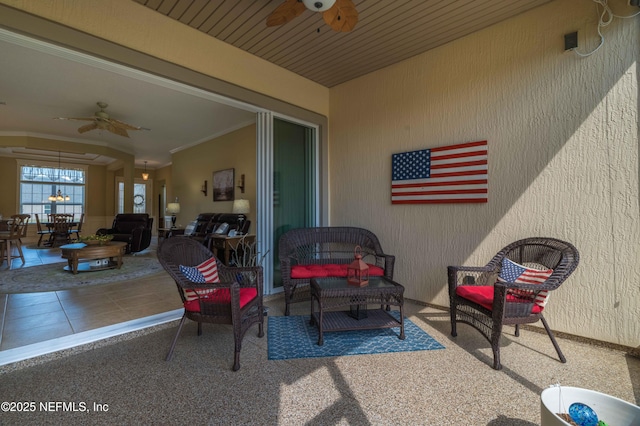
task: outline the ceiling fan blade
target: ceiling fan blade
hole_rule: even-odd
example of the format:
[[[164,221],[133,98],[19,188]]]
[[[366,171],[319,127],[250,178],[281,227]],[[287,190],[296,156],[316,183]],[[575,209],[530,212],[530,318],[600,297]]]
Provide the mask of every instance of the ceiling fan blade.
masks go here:
[[[349,32],[355,27],[358,21],[358,12],[355,6],[351,0],[337,0],[335,4],[329,9],[323,12],[323,18],[326,24],[330,26],[335,32]]]
[[[303,3],[296,0],[287,0],[276,8],[271,14],[268,18],[266,23],[267,27],[276,26],[284,24],[292,20],[304,12],[306,8]]]
[[[86,117],[81,117],[83,118],[77,117],[54,117],[54,119],[61,120],[73,120],[90,121],[94,121],[95,119],[93,116],[92,118]]]
[[[84,133],[88,131],[93,130],[98,128],[98,126],[96,122],[94,122],[92,123],[78,128],[78,132],[80,133]]]
[[[117,135],[129,138],[127,131],[123,128],[118,127],[110,123],[106,128],[108,131]]]
[[[127,123],[114,119],[109,119],[109,122],[115,127],[117,127],[128,130],[150,130],[148,129],[131,125]]]

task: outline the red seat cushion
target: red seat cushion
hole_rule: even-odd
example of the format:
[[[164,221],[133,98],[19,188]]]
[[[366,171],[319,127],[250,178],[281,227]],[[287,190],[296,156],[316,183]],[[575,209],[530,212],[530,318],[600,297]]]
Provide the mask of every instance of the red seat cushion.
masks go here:
[[[291,267],[291,279],[305,279],[327,277],[347,277],[347,268],[349,264],[310,264],[308,265],[296,265]],[[377,266],[369,264],[369,276],[384,276],[384,270]]]
[[[492,310],[492,306],[494,293],[494,286],[458,286],[456,289],[456,295],[464,298],[480,305],[489,310]],[[532,314],[539,314],[544,309],[535,303],[532,308]],[[508,293],[507,298],[507,302],[514,302],[518,300],[518,298]]]
[[[230,289],[226,288],[218,289],[215,292],[200,296],[207,301],[204,303],[228,304],[231,302],[230,293]],[[240,308],[244,307],[248,303],[257,297],[257,288],[241,288],[239,292],[240,294]],[[200,306],[199,299],[193,299],[184,303],[185,310],[193,312],[200,312]]]

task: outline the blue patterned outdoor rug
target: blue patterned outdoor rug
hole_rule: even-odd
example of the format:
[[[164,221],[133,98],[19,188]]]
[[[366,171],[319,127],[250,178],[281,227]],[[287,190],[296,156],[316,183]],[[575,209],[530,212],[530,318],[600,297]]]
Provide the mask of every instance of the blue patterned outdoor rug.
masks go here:
[[[442,345],[408,319],[404,319],[406,340],[398,339],[400,328],[330,332],[323,333],[324,341],[323,346],[318,346],[318,328],[309,324],[309,316],[269,316],[268,321],[268,359],[275,360],[298,358],[325,357],[427,350],[444,349]],[[397,319],[400,315],[396,310],[391,312]]]

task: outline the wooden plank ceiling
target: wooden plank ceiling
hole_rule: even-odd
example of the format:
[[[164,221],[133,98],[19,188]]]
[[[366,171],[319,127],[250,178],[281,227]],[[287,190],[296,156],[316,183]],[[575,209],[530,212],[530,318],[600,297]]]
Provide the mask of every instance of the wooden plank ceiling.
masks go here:
[[[308,10],[288,23],[277,27],[266,27],[267,17],[285,0],[133,0],[151,9],[327,87],[331,87],[409,58],[482,29],[546,3],[551,0],[353,0],[359,15],[358,23],[353,31],[346,33],[336,33],[322,21],[322,14]]]

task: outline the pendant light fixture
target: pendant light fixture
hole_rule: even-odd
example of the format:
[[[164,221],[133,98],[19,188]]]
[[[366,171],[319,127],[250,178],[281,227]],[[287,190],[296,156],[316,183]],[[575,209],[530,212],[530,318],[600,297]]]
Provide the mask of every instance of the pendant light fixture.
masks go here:
[[[144,161],[145,167],[144,172],[142,174],[142,178],[145,182],[146,181],[149,179],[149,173],[147,173],[147,169],[146,164],[147,166],[147,161]]]
[[[70,200],[70,196],[65,194],[64,196],[60,188],[58,188],[57,193],[50,195],[48,198],[49,201],[56,202],[68,201]],[[59,150],[59,163],[57,171],[57,180],[59,187],[60,185],[60,181],[61,159],[61,154]]]

